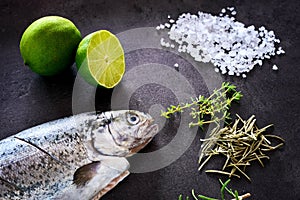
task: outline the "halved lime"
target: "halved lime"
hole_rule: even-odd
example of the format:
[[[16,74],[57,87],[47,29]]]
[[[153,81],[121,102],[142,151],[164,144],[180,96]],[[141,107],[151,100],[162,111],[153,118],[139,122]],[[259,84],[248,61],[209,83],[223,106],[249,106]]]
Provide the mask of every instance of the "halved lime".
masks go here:
[[[77,50],[76,57],[76,65],[80,73],[86,81],[94,85],[98,84],[104,87],[108,88],[112,88],[118,84],[121,80],[125,71],[125,65],[124,52],[122,47],[117,37],[108,31],[104,30],[101,30],[96,32],[92,33],[87,36],[81,41]]]

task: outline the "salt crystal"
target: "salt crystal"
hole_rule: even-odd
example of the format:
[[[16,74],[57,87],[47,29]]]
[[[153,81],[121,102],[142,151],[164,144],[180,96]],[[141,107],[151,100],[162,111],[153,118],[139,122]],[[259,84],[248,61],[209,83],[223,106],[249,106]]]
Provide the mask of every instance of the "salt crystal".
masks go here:
[[[231,13],[232,15],[236,15],[237,14],[236,11],[232,11]]]
[[[162,24],[160,24],[160,29],[164,29],[166,27]]]
[[[263,27],[262,25],[259,29],[259,31],[264,31],[265,29],[264,25]]]
[[[174,23],[176,21],[172,19],[169,20],[170,23]]]
[[[283,47],[278,47],[278,49],[276,53],[278,54],[276,55],[283,54],[286,52],[281,48]]]
[[[265,35],[263,34],[265,33],[261,32],[260,31],[259,36],[263,37]]]
[[[222,13],[226,13],[226,11],[224,7],[221,11]]]
[[[215,68],[215,70],[214,68],[215,72],[219,73],[217,72],[219,72],[219,68]]]
[[[176,63],[175,62],[174,67],[179,67],[178,63]]]
[[[168,19],[172,18],[170,17],[172,16],[168,15]]]
[[[274,39],[274,42],[279,43],[280,43],[280,39]]]
[[[162,46],[165,46],[164,38],[161,38],[160,43]]]
[[[247,77],[246,74],[242,74],[242,77],[245,78]]]
[[[272,69],[276,71],[277,69],[278,71],[278,69],[277,65],[274,64],[272,68]]]

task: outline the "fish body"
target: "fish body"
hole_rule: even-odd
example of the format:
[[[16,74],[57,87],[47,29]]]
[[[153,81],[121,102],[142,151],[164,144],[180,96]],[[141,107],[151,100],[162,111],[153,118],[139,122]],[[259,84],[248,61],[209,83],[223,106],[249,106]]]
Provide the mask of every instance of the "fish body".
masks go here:
[[[153,120],[150,115],[135,111],[123,111],[112,111],[99,114],[93,113],[85,113],[46,123],[26,130],[0,141],[0,199],[98,199],[128,175],[129,163],[125,157],[132,155],[145,146],[158,132],[157,124],[153,124]]]

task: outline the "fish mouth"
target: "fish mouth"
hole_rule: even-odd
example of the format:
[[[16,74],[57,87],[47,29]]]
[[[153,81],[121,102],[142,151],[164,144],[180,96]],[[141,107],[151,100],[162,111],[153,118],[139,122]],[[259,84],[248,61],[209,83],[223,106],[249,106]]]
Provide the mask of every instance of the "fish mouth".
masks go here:
[[[146,133],[145,137],[151,137],[151,138],[155,136],[158,132],[159,128],[158,124],[153,124],[149,126],[146,130],[147,134]]]
[[[159,128],[158,124],[153,124],[149,126],[146,130],[147,134],[144,135],[145,138],[144,141],[140,144],[131,149],[130,150],[130,154],[127,156],[130,156],[136,153],[145,147],[153,138],[158,132]]]
[[[130,154],[127,155],[130,156],[131,156],[139,151],[145,147],[152,139],[152,137],[148,137],[150,138],[147,138],[144,142],[137,146],[131,149],[130,150]]]

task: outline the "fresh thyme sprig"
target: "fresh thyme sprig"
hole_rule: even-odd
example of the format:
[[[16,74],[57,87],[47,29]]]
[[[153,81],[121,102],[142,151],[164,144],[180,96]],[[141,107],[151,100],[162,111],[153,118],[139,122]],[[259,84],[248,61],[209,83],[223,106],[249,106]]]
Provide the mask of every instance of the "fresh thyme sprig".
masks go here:
[[[247,193],[243,195],[239,196],[239,195],[236,189],[233,193],[232,189],[230,189],[226,186],[229,184],[230,180],[229,178],[226,182],[223,183],[219,178],[219,181],[221,185],[220,193],[221,195],[221,200],[225,200],[225,191],[232,196],[233,196],[234,199],[232,200],[241,200],[247,198],[251,196],[250,193]],[[217,198],[213,198],[209,197],[203,195],[195,194],[195,190],[193,189],[191,193],[192,193],[192,198],[195,200],[218,200]],[[184,200],[183,196],[181,193],[178,198],[178,200]],[[185,200],[189,200],[190,199],[189,196],[186,196]]]
[[[241,92],[236,91],[236,86],[233,85],[225,81],[219,89],[215,89],[211,95],[207,98],[201,95],[195,99],[191,99],[191,103],[181,103],[177,106],[171,105],[166,111],[162,111],[161,116],[168,118],[174,113],[183,112],[188,109],[190,110],[190,115],[197,121],[190,122],[189,127],[198,126],[203,128],[203,125],[213,123],[215,123],[219,125],[221,121],[225,121],[230,118],[229,109],[233,101],[239,101],[242,96]]]

